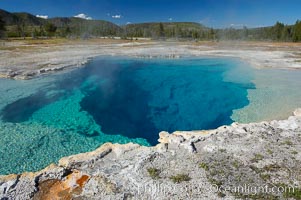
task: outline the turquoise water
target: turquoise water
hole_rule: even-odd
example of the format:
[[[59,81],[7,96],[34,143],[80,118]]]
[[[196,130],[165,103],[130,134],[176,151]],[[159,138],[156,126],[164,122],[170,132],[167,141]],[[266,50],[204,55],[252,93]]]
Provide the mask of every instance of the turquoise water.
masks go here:
[[[176,60],[150,60],[104,57],[100,57],[87,64],[84,68],[27,81],[17,81],[0,79],[0,90],[1,94],[0,109],[0,151],[1,155],[0,174],[17,173],[25,171],[35,171],[43,168],[52,162],[57,162],[61,157],[74,154],[93,150],[105,142],[122,143],[134,142],[143,145],[156,145],[159,131],[194,130],[209,129],[232,123],[231,115],[233,111],[247,106],[249,102],[247,96],[249,90],[254,90],[252,70],[243,63],[235,60],[225,59],[197,59],[187,58]]]

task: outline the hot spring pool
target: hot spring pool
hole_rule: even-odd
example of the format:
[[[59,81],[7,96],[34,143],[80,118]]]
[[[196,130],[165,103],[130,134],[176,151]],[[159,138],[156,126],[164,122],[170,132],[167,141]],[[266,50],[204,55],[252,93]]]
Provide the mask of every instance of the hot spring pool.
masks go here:
[[[134,142],[143,145],[156,145],[159,131],[193,130],[210,129],[233,123],[233,112],[249,106],[250,91],[256,91],[254,80],[254,69],[237,60],[216,58],[208,59],[186,58],[175,60],[154,59],[150,60],[108,57],[100,57],[92,61],[82,68],[58,74],[41,77],[32,80],[20,81],[0,79],[0,137],[0,151],[1,155],[0,174],[19,173],[25,171],[35,171],[43,168],[53,162],[57,162],[61,157],[93,150],[105,142],[120,143]]]

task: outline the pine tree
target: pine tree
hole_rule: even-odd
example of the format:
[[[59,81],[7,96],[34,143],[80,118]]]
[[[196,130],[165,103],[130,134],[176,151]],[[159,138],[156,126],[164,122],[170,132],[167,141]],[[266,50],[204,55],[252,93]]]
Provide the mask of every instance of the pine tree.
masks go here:
[[[2,20],[1,16],[0,18],[0,38],[4,37],[4,33],[6,29],[5,27],[5,23],[4,20]]]
[[[293,29],[293,41],[296,42],[300,42],[301,40],[301,21],[298,20],[294,26]]]
[[[291,27],[287,26],[285,26],[282,32],[282,37],[281,35],[282,41],[292,41]]]
[[[209,39],[214,40],[216,39],[215,34],[215,32],[213,28],[211,28],[209,34]]]
[[[245,26],[243,26],[243,32],[242,36],[244,40],[248,39],[249,33],[249,31],[247,27]]]
[[[277,22],[274,26],[272,32],[273,37],[274,39],[279,41],[283,39],[282,37],[283,35],[284,24],[279,22]]]
[[[160,23],[159,26],[159,37],[165,37],[164,27],[162,23]]]
[[[49,37],[50,35],[50,37],[54,35],[57,29],[57,28],[54,24],[50,23],[47,23],[45,26],[45,30],[47,33]]]

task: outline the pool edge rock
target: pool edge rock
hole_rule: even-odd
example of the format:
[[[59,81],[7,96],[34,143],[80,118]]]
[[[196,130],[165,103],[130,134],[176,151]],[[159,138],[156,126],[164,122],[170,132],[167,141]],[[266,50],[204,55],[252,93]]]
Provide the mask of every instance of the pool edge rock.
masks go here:
[[[208,199],[261,198],[265,199],[274,197],[282,199],[295,197],[301,189],[301,109],[297,109],[287,120],[245,124],[234,123],[230,126],[222,126],[215,130],[199,131],[178,131],[173,133],[161,132],[158,145],[153,147],[146,147],[131,143],[125,145],[106,143],[94,151],[62,158],[57,165],[53,164],[38,172],[16,175],[0,176],[0,199],[145,199]],[[295,191],[271,193],[261,191],[254,194],[247,191],[234,191],[234,188],[246,185],[253,187],[277,187],[294,188]]]

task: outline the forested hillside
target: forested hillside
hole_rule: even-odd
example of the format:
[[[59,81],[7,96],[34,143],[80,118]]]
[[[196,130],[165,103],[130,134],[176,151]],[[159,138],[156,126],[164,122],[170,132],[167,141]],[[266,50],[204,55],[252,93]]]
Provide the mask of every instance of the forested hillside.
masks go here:
[[[284,25],[283,23],[277,22],[274,26],[268,27],[252,28],[250,29],[246,27],[244,27],[241,29],[232,29],[234,28],[222,29],[216,30],[217,36],[219,39],[230,40],[255,40],[274,41],[295,42],[300,42],[301,40],[301,21],[297,21],[294,25]]]
[[[294,25],[284,25],[283,23],[277,22],[274,26],[257,28],[249,28],[245,27],[237,29],[232,28],[218,29],[214,29],[206,27],[198,23],[188,22],[173,22],[163,23],[159,22],[149,23],[131,24],[123,26],[119,26],[110,22],[101,20],[87,20],[73,17],[69,18],[60,18],[42,19],[28,13],[11,13],[0,9],[0,37],[30,37],[34,38],[41,37],[79,37],[84,38],[106,36],[111,37],[116,36],[129,39],[140,37],[144,37],[156,39],[166,39],[170,38],[177,39],[200,40],[244,40],[267,41],[274,41],[297,42],[301,42],[301,21],[297,21]]]
[[[200,38],[207,39],[213,39],[213,35],[212,32],[214,31],[202,25],[197,23],[187,22],[170,22],[168,23],[152,23],[130,24],[123,27],[124,31],[124,34],[128,37],[140,37],[163,38],[191,38],[196,39]]]
[[[10,13],[4,10],[0,10],[0,19],[5,25],[5,32],[7,37],[51,37],[55,36],[60,37],[79,37],[102,36],[115,36],[123,32],[121,28],[113,23],[101,20],[87,20],[73,17],[69,18],[62,18],[42,19],[28,13]]]

